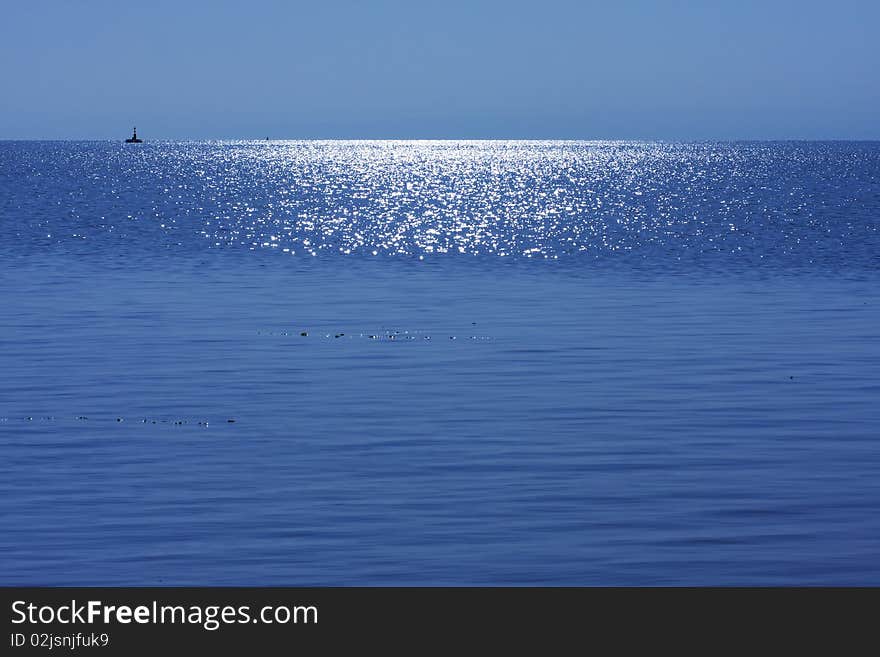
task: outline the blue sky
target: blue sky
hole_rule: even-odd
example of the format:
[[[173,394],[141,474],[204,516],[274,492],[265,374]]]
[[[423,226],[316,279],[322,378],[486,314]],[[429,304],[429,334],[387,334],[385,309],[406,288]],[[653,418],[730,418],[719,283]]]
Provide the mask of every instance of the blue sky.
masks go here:
[[[169,2],[2,0],[0,31],[0,138],[120,138],[136,123],[145,138],[627,138],[699,139],[710,138],[880,138],[880,3],[848,0],[673,2],[626,0],[601,2],[549,0],[529,2],[483,0],[430,2],[313,0],[306,2],[273,0]]]

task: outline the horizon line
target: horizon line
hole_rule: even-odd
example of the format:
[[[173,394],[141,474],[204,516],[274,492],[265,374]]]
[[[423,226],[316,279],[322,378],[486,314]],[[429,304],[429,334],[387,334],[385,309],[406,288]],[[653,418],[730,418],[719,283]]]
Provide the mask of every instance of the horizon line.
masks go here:
[[[414,142],[471,141],[546,141],[571,142],[671,142],[688,143],[711,142],[869,142],[880,141],[880,136],[874,137],[527,137],[523,136],[515,137],[283,137],[228,137],[161,137],[143,138],[143,142],[201,142],[224,141],[287,142],[323,141],[410,141]],[[114,138],[106,137],[0,137],[0,142],[17,141],[92,142],[115,142],[124,143],[125,137]]]

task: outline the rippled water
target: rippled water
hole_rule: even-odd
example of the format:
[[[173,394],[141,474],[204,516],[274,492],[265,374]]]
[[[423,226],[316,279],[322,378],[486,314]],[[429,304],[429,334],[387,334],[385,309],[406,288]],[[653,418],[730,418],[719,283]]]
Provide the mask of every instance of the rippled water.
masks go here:
[[[0,584],[880,584],[880,293],[880,143],[410,142],[214,142],[208,143],[0,142],[0,527]]]

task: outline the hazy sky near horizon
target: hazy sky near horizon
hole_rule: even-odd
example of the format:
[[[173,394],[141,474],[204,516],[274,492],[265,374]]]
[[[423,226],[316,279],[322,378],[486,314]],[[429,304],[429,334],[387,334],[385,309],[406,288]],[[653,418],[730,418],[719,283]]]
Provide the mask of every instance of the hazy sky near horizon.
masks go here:
[[[144,138],[485,138],[880,139],[880,3],[865,0],[813,1],[748,0],[707,2],[544,0],[531,2],[485,0],[429,2],[383,0],[302,2],[278,0],[222,1],[152,0],[148,3],[110,1],[0,0],[0,138],[122,138],[135,123]]]

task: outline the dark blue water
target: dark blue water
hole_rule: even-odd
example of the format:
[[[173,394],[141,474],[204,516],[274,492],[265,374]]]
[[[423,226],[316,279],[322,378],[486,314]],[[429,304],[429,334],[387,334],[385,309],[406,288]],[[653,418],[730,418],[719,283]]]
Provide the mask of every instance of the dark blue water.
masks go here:
[[[388,142],[221,142],[211,143],[0,142],[0,584],[278,584],[880,584],[880,143]]]

